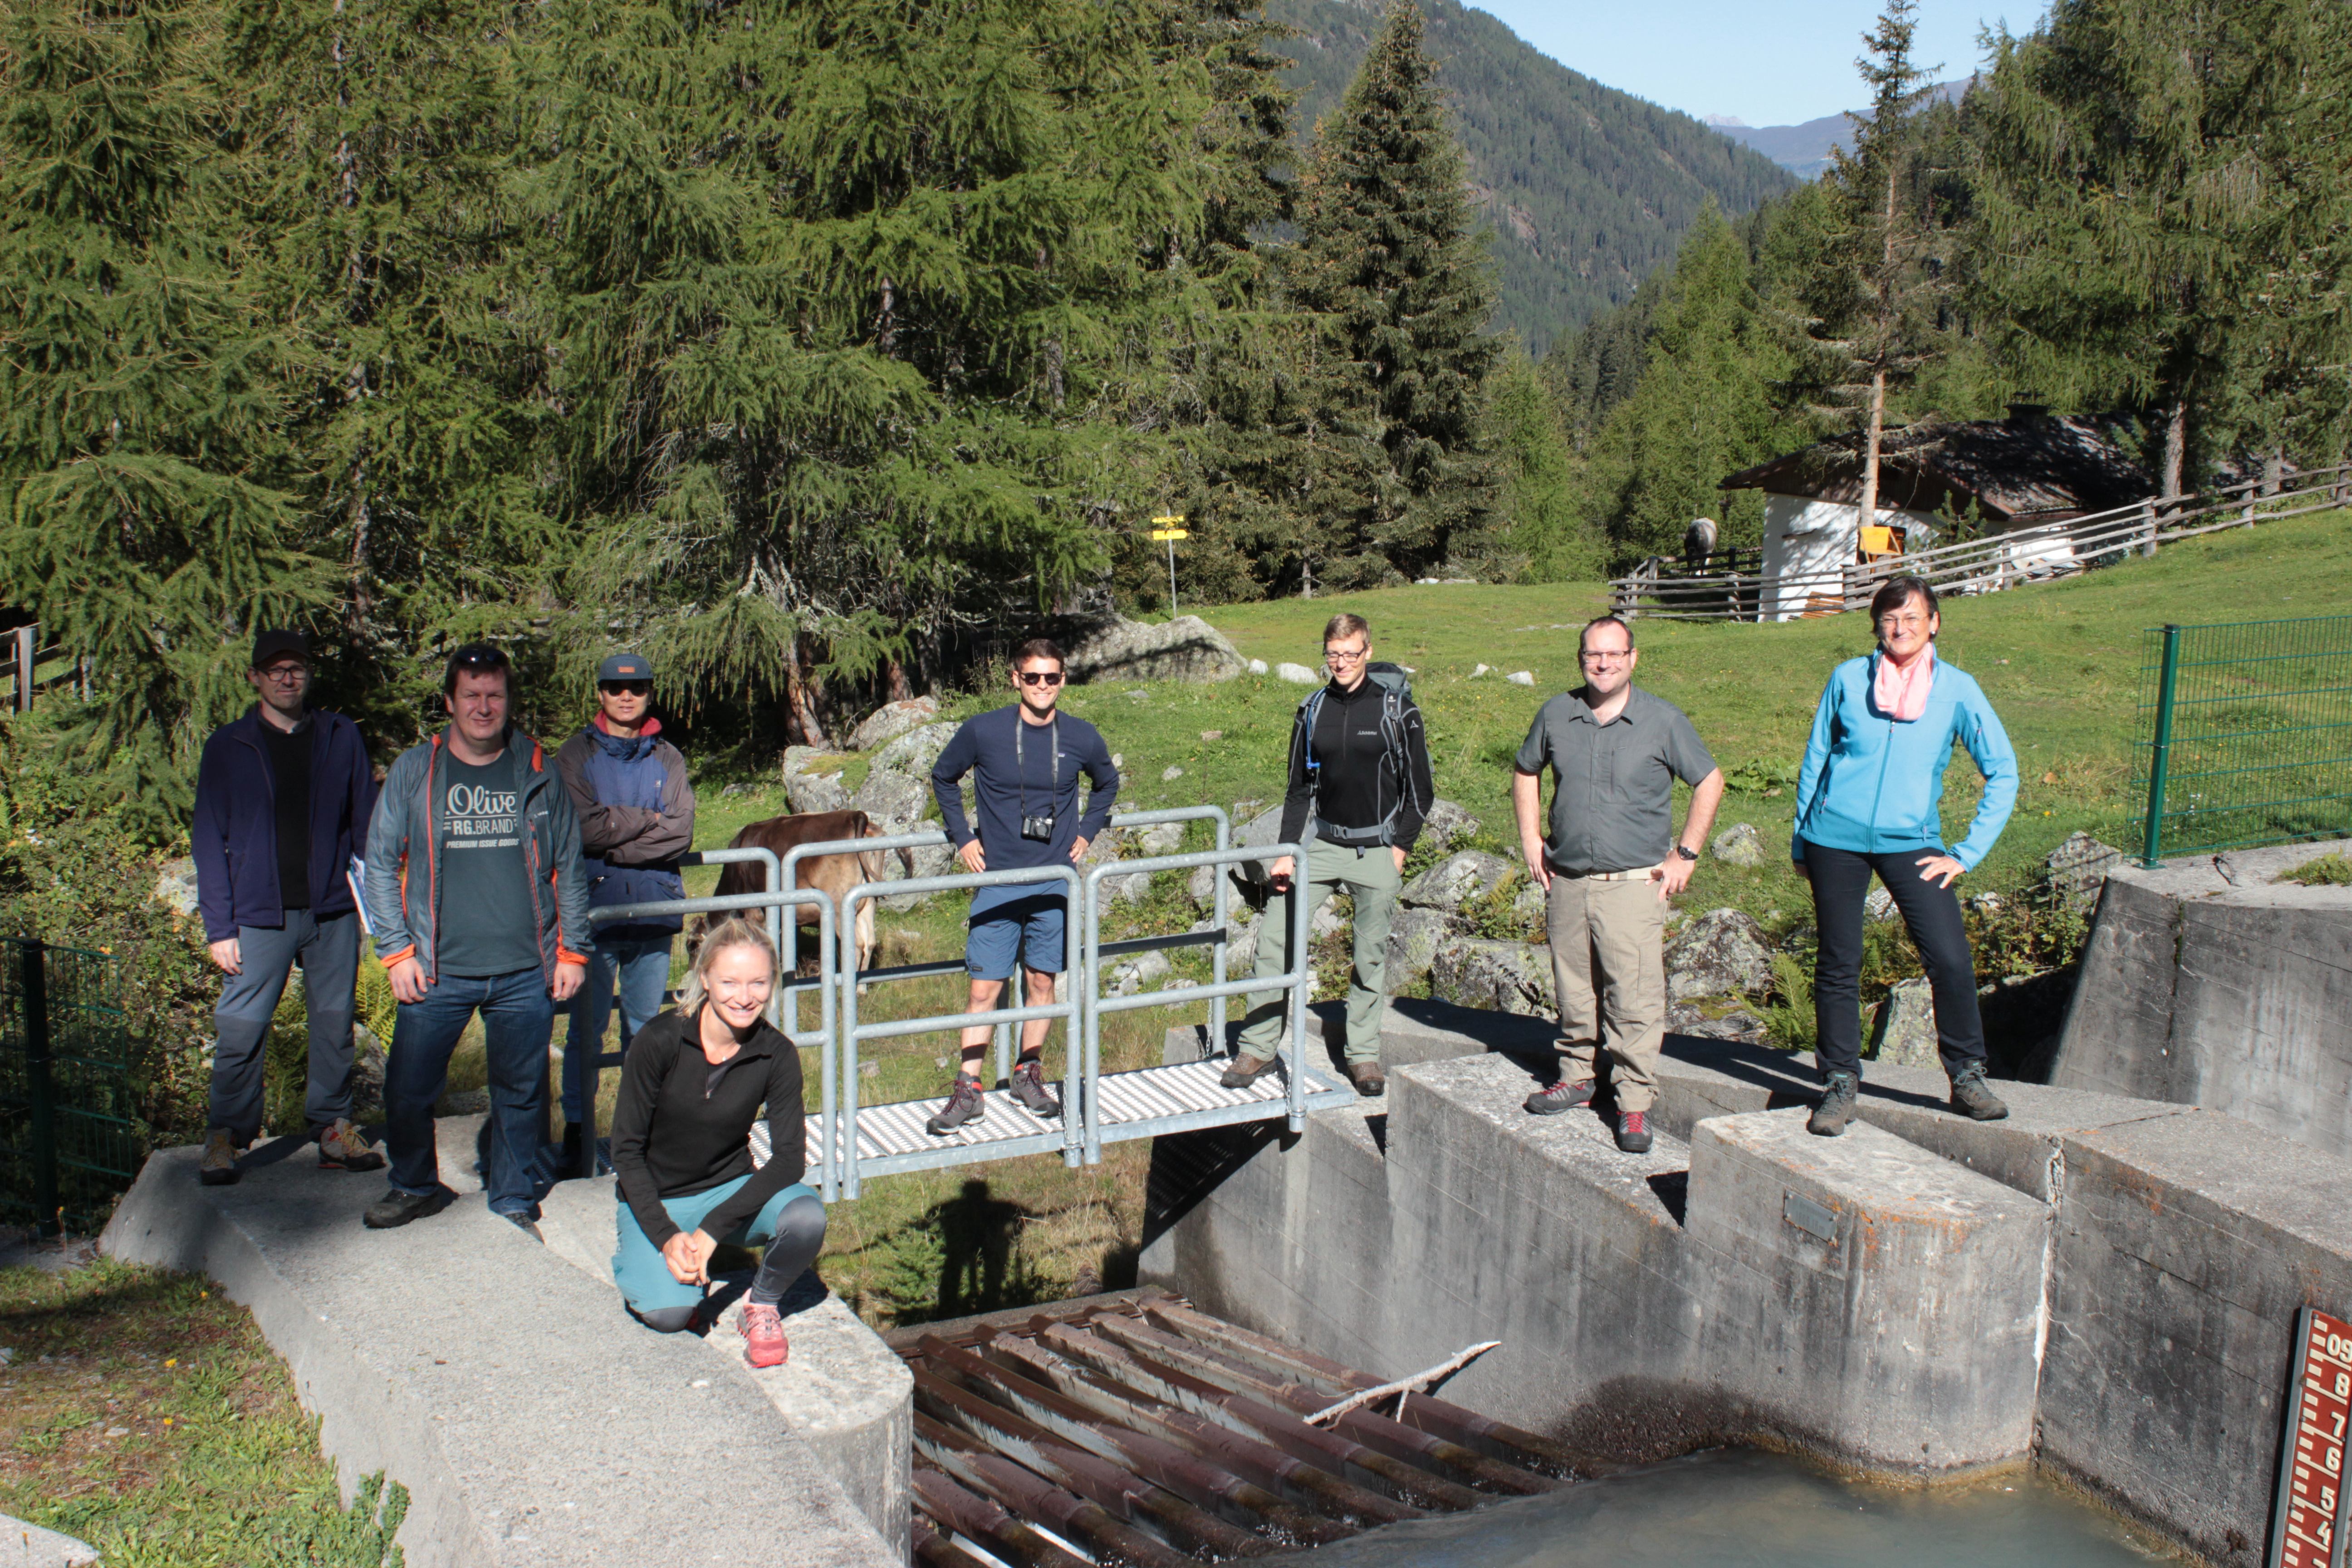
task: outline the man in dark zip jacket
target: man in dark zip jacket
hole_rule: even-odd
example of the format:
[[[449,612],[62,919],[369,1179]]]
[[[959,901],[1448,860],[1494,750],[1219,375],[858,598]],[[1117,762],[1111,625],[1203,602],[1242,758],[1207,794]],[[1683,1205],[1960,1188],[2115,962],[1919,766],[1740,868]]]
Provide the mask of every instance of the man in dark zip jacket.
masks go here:
[[[483,1175],[488,1208],[536,1235],[537,1162],[553,1006],[579,991],[592,950],[578,823],[569,796],[535,741],[508,725],[513,673],[502,650],[473,643],[452,655],[443,683],[450,726],[402,755],[387,773],[370,828],[365,892],[377,949],[400,1006],[385,1078],[391,1190],[362,1215],[369,1228],[394,1227],[440,1211],[454,1194],[438,1182],[433,1113],[454,1047],[477,1012],[483,1020],[490,1104]]]
[[[592,909],[684,898],[677,858],[692,847],[696,805],[683,755],[660,735],[662,724],[650,712],[651,663],[639,654],[621,653],[604,658],[598,672],[598,713],[558,751],[555,763],[577,814]],[[581,1134],[589,1062],[602,1046],[617,984],[622,1050],[665,1005],[675,938],[682,928],[682,916],[647,917],[599,929],[585,985],[572,1005],[562,1083],[564,1166],[585,1175]]]
[[[206,741],[200,764],[192,828],[199,906],[211,956],[226,979],[216,1011],[207,1136],[198,1170],[203,1184],[226,1184],[237,1179],[236,1153],[259,1135],[263,1110],[263,1043],[293,964],[300,964],[310,1039],[306,1118],[325,1169],[370,1170],[385,1162],[351,1120],[353,1020],[360,931],[347,867],[364,848],[374,789],[367,752],[354,725],[341,714],[308,709],[310,639],[299,632],[264,629],[256,637],[247,677],[259,700],[245,716],[219,728]]]
[[[1386,946],[1403,867],[1434,795],[1422,719],[1400,668],[1371,662],[1368,622],[1344,612],[1328,622],[1323,639],[1330,682],[1302,702],[1294,723],[1280,842],[1298,843],[1312,825],[1304,889],[1310,913],[1336,890],[1353,897],[1353,964],[1347,1008],[1348,1075],[1362,1097],[1383,1094],[1386,1081],[1379,1060]],[[1256,995],[1240,1036],[1239,1054],[1221,1079],[1226,1087],[1244,1087],[1270,1067],[1277,1052],[1285,1011],[1279,992]],[[1265,979],[1290,969],[1291,900],[1298,868],[1285,856],[1269,867],[1274,890],[1257,932],[1255,976]]]

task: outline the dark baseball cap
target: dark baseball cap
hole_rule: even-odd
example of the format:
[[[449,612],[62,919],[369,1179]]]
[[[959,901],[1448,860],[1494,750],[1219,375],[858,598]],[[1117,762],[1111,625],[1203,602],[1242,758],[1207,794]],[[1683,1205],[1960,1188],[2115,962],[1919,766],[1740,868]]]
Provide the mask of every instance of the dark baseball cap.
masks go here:
[[[601,664],[597,678],[599,684],[622,681],[650,682],[653,677],[650,662],[641,655],[631,653],[620,653],[607,657]]]
[[[310,637],[303,632],[281,629],[264,629],[256,634],[249,668],[260,669],[275,659],[290,654],[308,662],[311,658]]]

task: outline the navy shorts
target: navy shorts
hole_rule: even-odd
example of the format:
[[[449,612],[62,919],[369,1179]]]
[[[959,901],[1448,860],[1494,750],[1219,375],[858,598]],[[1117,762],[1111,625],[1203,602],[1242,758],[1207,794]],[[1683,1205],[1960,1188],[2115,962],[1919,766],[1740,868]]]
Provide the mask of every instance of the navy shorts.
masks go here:
[[[1023,898],[992,907],[971,920],[968,934],[966,965],[971,977],[986,980],[1009,980],[1018,961],[1024,967],[1042,973],[1059,973],[1065,968],[1066,898],[1060,892]]]

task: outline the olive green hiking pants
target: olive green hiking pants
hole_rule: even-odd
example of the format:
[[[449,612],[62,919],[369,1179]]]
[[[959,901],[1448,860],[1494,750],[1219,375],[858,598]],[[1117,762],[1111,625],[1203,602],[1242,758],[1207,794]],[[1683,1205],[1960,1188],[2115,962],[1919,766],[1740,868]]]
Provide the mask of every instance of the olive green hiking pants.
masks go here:
[[[1293,883],[1307,900],[1308,921],[1332,893],[1345,890],[1353,898],[1353,963],[1347,1002],[1347,1062],[1379,1061],[1386,952],[1392,914],[1402,879],[1392,853],[1386,846],[1368,846],[1362,852],[1317,840],[1309,844],[1303,872]],[[1276,977],[1290,969],[1291,899],[1298,894],[1270,897],[1257,931],[1255,978]],[[1239,1043],[1243,1053],[1264,1061],[1276,1057],[1284,1027],[1286,993],[1253,994]]]

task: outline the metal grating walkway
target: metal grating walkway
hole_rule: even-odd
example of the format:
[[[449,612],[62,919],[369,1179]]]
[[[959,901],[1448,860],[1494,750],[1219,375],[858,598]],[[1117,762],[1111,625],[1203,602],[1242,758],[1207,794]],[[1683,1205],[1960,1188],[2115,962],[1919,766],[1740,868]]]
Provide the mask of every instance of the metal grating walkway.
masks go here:
[[[858,1108],[858,1165],[865,1173],[878,1174],[1063,1150],[1066,1139],[1060,1118],[1044,1119],[1030,1113],[1004,1089],[987,1090],[982,1120],[941,1136],[926,1131],[924,1122],[944,1101],[943,1097]],[[1107,1142],[1263,1119],[1286,1103],[1286,1062],[1261,1075],[1247,1089],[1227,1089],[1218,1083],[1226,1061],[1214,1058],[1104,1075],[1099,1079],[1101,1140]],[[1307,1073],[1307,1106],[1311,1111],[1355,1102],[1354,1089],[1330,1075],[1309,1068]],[[813,1167],[822,1147],[822,1117],[811,1114],[806,1121],[807,1151]],[[755,1163],[764,1164],[770,1150],[765,1121],[754,1125],[750,1142]],[[1050,1079],[1058,1098],[1064,1084]]]

